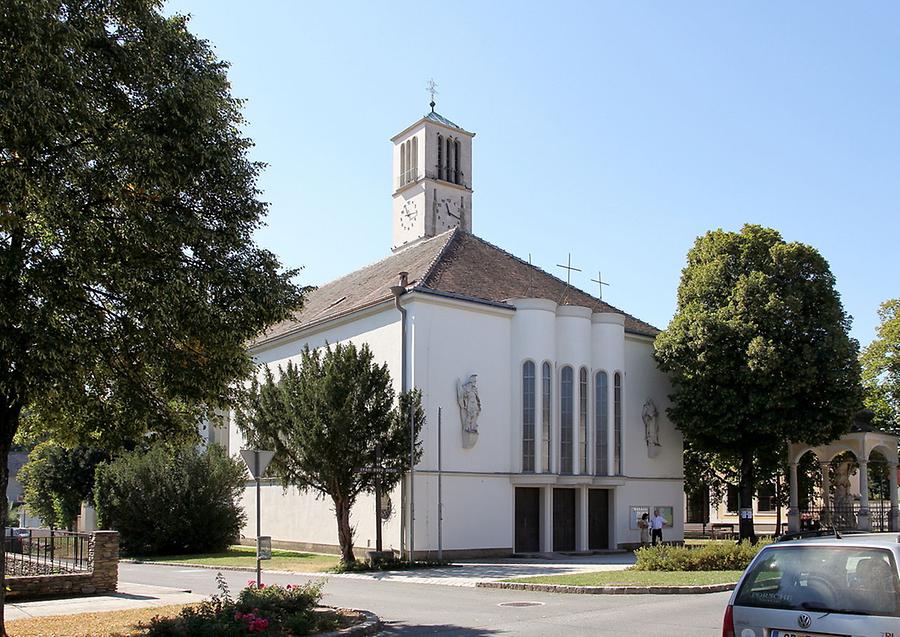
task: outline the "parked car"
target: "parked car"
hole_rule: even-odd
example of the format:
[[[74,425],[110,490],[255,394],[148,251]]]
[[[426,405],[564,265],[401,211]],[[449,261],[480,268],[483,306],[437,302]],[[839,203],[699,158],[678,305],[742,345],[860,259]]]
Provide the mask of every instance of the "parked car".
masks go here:
[[[730,599],[725,613],[722,635],[726,637],[900,637],[900,537],[897,533],[826,535],[821,532],[814,537],[788,537],[762,549],[743,574]]]

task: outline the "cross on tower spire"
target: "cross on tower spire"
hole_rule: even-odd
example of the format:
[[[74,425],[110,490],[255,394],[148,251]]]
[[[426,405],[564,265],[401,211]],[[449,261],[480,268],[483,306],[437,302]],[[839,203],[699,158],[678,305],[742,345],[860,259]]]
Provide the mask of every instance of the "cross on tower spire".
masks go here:
[[[436,105],[435,101],[435,97],[438,93],[437,89],[437,85],[432,77],[427,83],[426,86],[426,90],[430,93],[431,99],[430,103],[431,111],[433,112]]]

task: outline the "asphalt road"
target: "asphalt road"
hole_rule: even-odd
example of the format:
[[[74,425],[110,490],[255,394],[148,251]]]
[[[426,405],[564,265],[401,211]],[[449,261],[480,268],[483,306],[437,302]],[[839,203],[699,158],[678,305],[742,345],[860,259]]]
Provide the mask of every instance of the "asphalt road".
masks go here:
[[[367,609],[377,614],[385,624],[384,635],[433,635],[469,637],[499,635],[557,637],[608,635],[635,637],[720,637],[723,612],[729,593],[693,595],[578,595],[509,591],[454,586],[366,580],[332,577],[326,583],[324,603],[335,606]],[[184,587],[201,594],[216,593],[215,570],[135,564],[120,564],[120,581],[174,587]],[[222,571],[233,592],[242,588],[254,575],[248,572]],[[264,583],[303,583],[309,578],[287,575],[263,573]],[[528,606],[503,606],[510,603],[537,602]]]

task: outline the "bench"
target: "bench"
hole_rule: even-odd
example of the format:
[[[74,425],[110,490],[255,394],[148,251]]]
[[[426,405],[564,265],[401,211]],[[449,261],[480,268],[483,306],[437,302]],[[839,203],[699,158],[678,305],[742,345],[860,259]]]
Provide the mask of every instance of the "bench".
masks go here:
[[[735,525],[732,523],[712,523],[710,526],[711,535],[713,539],[733,539],[735,534]]]

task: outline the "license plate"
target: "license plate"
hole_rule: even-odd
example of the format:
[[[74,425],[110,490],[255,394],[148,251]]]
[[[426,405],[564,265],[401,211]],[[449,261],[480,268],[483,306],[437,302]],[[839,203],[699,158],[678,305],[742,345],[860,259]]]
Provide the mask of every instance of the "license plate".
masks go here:
[[[800,632],[777,630],[770,630],[770,637],[846,637],[831,634],[815,633]]]

